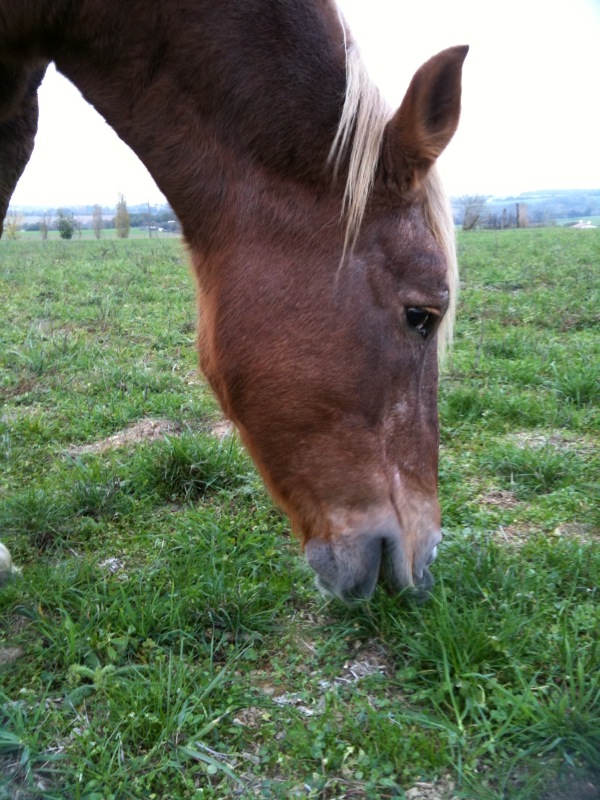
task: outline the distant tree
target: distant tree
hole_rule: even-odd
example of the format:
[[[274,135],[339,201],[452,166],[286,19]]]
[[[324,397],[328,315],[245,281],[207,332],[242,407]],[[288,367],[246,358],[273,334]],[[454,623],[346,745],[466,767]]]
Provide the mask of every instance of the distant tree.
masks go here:
[[[7,240],[15,240],[20,237],[24,220],[22,215],[18,212],[14,210],[9,210],[4,222],[4,233]]]
[[[124,196],[120,194],[116,209],[115,222],[115,226],[118,238],[128,238],[130,230],[130,216]]]
[[[57,228],[62,239],[69,240],[72,238],[75,230],[75,222],[73,212],[63,209],[58,209],[57,214]]]
[[[486,197],[481,195],[474,195],[472,196],[466,195],[458,198],[458,203],[461,210],[462,222],[462,231],[472,230],[477,226],[484,211],[486,203]]]
[[[92,218],[92,225],[94,233],[96,239],[100,239],[102,235],[103,229],[103,218],[102,209],[100,205],[94,205],[93,209]]]
[[[489,212],[483,221],[483,227],[496,230],[501,228],[501,218],[499,214],[493,212]]]

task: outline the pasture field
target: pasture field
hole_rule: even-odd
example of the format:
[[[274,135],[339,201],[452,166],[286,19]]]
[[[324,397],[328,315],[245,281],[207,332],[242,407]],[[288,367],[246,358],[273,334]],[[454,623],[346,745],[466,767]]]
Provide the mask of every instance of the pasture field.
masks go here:
[[[422,605],[378,591],[370,603],[350,608],[320,598],[285,519],[270,502],[250,462],[234,438],[214,435],[220,411],[196,371],[193,286],[179,240],[0,242],[0,534],[23,573],[0,589],[0,799],[125,800],[136,798],[275,798],[452,800],[597,800],[600,796],[600,447],[600,231],[536,230],[463,233],[459,239],[462,287],[455,346],[441,382],[441,490],[445,536],[434,571],[437,580],[431,600]]]
[[[584,221],[588,221],[596,226],[600,225],[600,215],[593,215],[591,216],[578,217],[564,218],[560,218],[556,220],[556,224],[561,225],[568,225],[575,224],[583,219]]]
[[[179,235],[165,231],[152,231],[152,235],[150,238],[147,230],[139,227],[131,227],[129,233],[129,239],[180,239]],[[82,229],[81,231],[74,234],[72,241],[97,241],[93,229]],[[41,242],[41,235],[39,231],[21,231],[17,241],[37,242]],[[103,229],[100,245],[105,244],[109,241],[118,239],[115,228]],[[48,241],[62,241],[59,232],[55,230],[48,231]]]

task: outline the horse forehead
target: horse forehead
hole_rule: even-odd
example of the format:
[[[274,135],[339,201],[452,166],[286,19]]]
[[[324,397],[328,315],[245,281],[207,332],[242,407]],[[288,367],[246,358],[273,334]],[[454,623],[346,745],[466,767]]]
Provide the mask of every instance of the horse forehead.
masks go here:
[[[387,261],[390,268],[400,268],[417,263],[421,272],[426,272],[431,276],[436,275],[446,277],[448,266],[445,252],[434,233],[422,203],[415,203],[374,215],[371,224],[371,233],[368,239],[368,244],[375,254],[379,253]]]
[[[447,255],[430,230],[417,232],[411,226],[407,227],[397,224],[394,226],[386,225],[367,243],[361,255],[361,260],[367,272],[370,284],[374,280],[377,285],[389,285],[389,290],[395,292],[412,289],[432,294],[431,303],[440,295],[439,299],[442,303],[449,290],[449,267]]]

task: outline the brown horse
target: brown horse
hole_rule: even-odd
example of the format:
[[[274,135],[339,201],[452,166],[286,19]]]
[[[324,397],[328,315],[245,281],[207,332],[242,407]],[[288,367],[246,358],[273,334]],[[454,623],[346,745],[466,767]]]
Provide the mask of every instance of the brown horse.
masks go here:
[[[418,70],[397,113],[392,113],[367,78],[356,49],[333,0],[135,0],[0,0],[0,219],[33,147],[37,118],[37,89],[49,60],[71,80],[145,164],[181,220],[198,284],[200,362],[224,409],[236,425],[273,496],[289,516],[322,588],[345,600],[370,597],[381,575],[390,589],[431,586],[429,569],[441,537],[437,491],[438,435],[437,408],[438,354],[451,334],[457,283],[452,221],[434,164],[454,133],[459,119],[461,70],[467,47],[455,47],[439,53]]]

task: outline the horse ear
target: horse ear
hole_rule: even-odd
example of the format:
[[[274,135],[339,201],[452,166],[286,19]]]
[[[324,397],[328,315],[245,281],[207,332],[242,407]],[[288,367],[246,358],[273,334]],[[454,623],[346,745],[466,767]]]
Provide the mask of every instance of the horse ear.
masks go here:
[[[456,131],[460,115],[461,83],[462,65],[468,51],[468,46],[457,46],[444,50],[429,60],[415,73],[400,107],[388,124],[384,138],[383,161],[386,182],[392,181],[403,191],[417,185],[425,175],[445,148]]]

